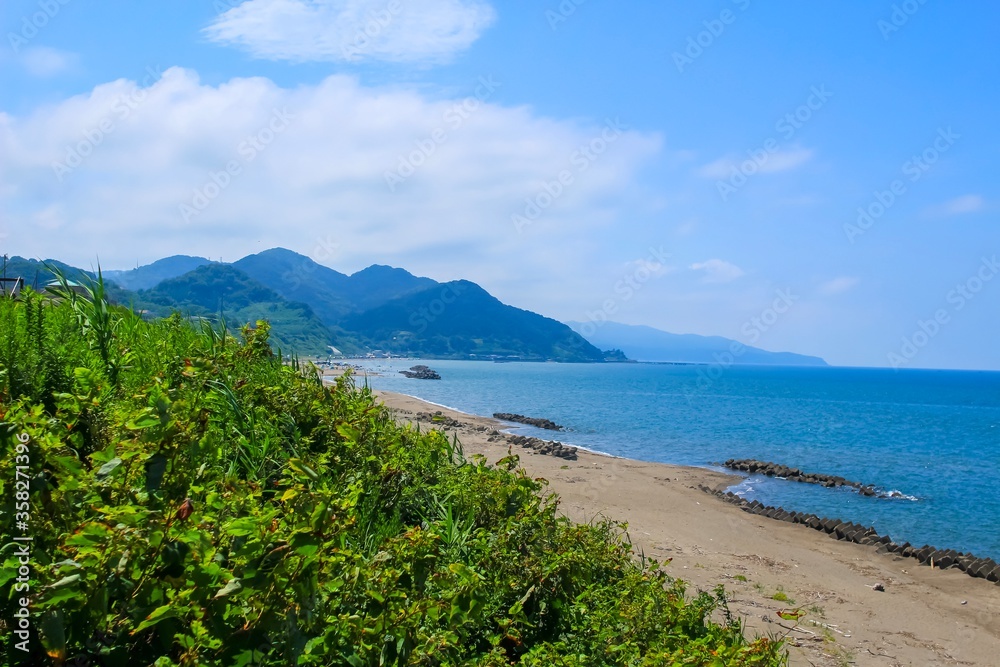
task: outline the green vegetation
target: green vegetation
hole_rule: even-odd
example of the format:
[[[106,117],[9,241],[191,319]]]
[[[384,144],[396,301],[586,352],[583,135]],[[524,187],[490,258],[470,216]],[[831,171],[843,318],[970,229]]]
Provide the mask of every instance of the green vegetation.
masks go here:
[[[5,645],[7,658],[28,664],[175,665],[703,665],[778,666],[786,663],[782,643],[769,638],[745,639],[720,590],[692,595],[653,561],[634,559],[622,524],[577,525],[558,515],[556,498],[544,495],[544,482],[526,477],[513,455],[494,464],[463,458],[460,444],[437,430],[422,432],[400,426],[348,377],[326,388],[313,373],[279,363],[269,347],[267,322],[243,330],[239,340],[206,323],[196,330],[178,315],[151,323],[103,300],[99,281],[87,294],[50,301],[28,291],[18,302],[0,298],[0,527],[5,545],[21,533],[15,512],[29,511],[32,542],[29,592],[17,587],[18,558],[9,545],[0,554],[0,632],[9,642],[19,597],[30,598],[32,637],[27,655]],[[15,486],[17,465],[29,478],[30,494]]]
[[[773,600],[783,602],[790,604],[794,604],[794,600],[790,599],[780,586],[777,591],[771,596]]]
[[[140,291],[134,299],[135,307],[143,309],[158,317],[167,317],[177,311],[187,316],[217,320],[220,315],[229,322],[246,323],[266,318],[271,324],[273,344],[283,351],[305,354],[326,355],[334,336],[306,304],[288,301],[274,291],[247,276],[244,272],[229,265],[214,263],[204,265],[180,276],[163,281],[154,288]]]

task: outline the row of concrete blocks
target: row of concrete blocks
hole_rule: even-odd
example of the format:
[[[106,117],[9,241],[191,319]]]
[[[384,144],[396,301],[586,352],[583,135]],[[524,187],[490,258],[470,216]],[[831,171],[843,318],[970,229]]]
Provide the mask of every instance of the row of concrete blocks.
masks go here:
[[[853,542],[858,544],[875,546],[878,553],[891,553],[901,557],[916,559],[921,564],[942,569],[957,568],[972,576],[994,582],[1000,582],[1000,565],[991,559],[977,557],[970,553],[962,553],[949,549],[938,549],[929,545],[916,547],[908,543],[896,544],[888,535],[880,536],[874,528],[835,519],[823,518],[813,514],[786,511],[782,508],[764,505],[757,500],[749,501],[731,492],[723,492],[700,484],[701,489],[752,514],[787,522],[801,524],[826,533],[835,539]]]

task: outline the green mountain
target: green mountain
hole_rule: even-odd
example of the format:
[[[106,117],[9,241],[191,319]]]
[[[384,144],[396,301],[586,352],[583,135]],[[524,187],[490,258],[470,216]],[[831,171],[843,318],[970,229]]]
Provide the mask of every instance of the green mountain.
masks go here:
[[[345,315],[355,309],[347,295],[348,276],[315,262],[309,258],[282,248],[276,248],[242,258],[233,265],[261,284],[265,285],[286,299],[310,304],[317,316],[328,326],[333,326]]]
[[[113,300],[161,318],[177,312],[189,317],[216,320],[222,315],[232,330],[260,319],[270,320],[272,341],[285,352],[326,355],[331,345],[348,355],[380,350],[400,355],[458,358],[517,358],[526,360],[603,361],[606,355],[562,323],[500,302],[483,288],[467,280],[441,283],[390,266],[374,265],[348,276],[291,251],[277,248],[243,258],[233,264],[214,263],[199,257],[175,256],[130,271],[112,272],[109,288]],[[33,281],[43,286],[53,278],[40,262],[15,258],[8,263],[8,276],[22,275],[29,286]],[[52,261],[78,283],[93,274]],[[152,286],[133,291],[117,285],[147,285],[161,276],[168,276]]]
[[[345,329],[355,332],[367,346],[398,354],[444,357],[466,357],[511,356],[526,360],[602,361],[605,355],[564,324],[552,319],[504,304],[474,283],[462,280],[442,284],[391,300],[366,312],[346,318],[343,323]]]
[[[133,291],[152,288],[165,280],[182,275],[199,267],[211,263],[207,258],[182,255],[176,255],[158,260],[150,264],[128,270],[114,270],[102,271],[105,279],[113,281],[123,288]]]
[[[234,263],[235,266],[289,300],[308,303],[328,327],[336,328],[347,315],[362,312],[391,300],[439,284],[430,279],[417,277],[402,269],[379,265],[374,265],[349,276],[317,263],[310,258],[282,248],[276,248],[248,256]]]
[[[255,280],[239,269],[227,264],[209,263],[178,277],[165,280],[152,289],[138,291],[137,299],[140,306],[156,316],[166,316],[175,311],[188,316],[216,319],[221,311],[231,329],[262,319],[270,320],[275,347],[287,352],[323,355],[329,353],[328,346],[334,343],[334,336],[308,305],[287,300],[275,291]]]
[[[356,310],[363,311],[379,306],[391,300],[424,290],[440,284],[429,278],[415,276],[403,269],[380,265],[372,265],[350,276],[346,288],[346,293]]]

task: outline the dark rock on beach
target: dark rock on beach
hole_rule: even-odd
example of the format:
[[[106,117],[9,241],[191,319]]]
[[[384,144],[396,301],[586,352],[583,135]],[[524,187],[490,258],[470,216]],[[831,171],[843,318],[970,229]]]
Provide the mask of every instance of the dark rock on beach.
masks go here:
[[[518,435],[507,436],[507,441],[514,445],[534,451],[540,454],[553,456],[574,461],[578,459],[577,450],[575,447],[567,446],[555,441],[546,441],[536,438]]]
[[[563,427],[547,419],[535,418],[513,413],[493,413],[494,418],[506,421],[521,423],[538,427],[544,429],[557,431],[562,430]]]

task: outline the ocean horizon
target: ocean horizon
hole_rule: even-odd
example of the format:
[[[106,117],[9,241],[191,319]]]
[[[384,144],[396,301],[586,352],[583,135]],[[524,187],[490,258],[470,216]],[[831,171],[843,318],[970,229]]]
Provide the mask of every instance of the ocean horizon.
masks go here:
[[[492,363],[477,361],[379,359],[358,362],[373,375],[355,380],[372,388],[406,394],[440,405],[476,415],[510,412],[550,419],[565,427],[561,433],[512,424],[509,431],[558,441],[608,455],[653,462],[712,468],[745,477],[730,490],[761,503],[872,526],[897,541],[970,552],[1000,560],[1000,371],[983,371],[744,365],[724,368],[716,365],[647,363],[599,364]],[[720,463],[731,458],[769,461],[814,473],[835,475],[898,494],[898,498],[867,498],[848,488],[831,488],[727,470]],[[426,363],[441,374],[442,380],[409,380],[398,373],[416,363]]]

